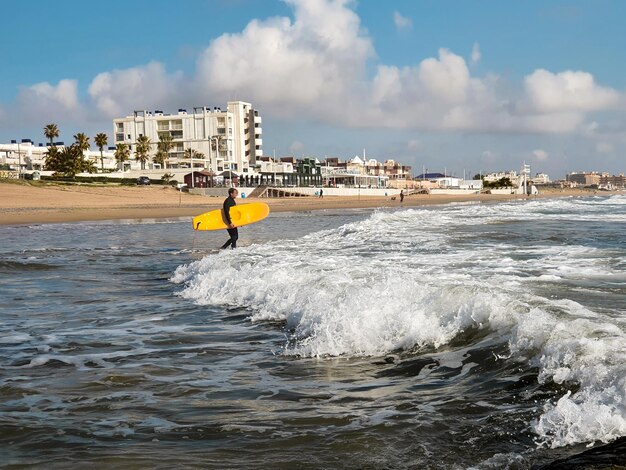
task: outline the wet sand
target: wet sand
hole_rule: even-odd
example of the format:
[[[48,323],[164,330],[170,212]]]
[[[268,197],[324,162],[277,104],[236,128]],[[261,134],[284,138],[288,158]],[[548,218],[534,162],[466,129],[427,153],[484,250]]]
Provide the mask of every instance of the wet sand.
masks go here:
[[[123,186],[60,185],[22,182],[0,183],[0,224],[6,225],[71,222],[101,220],[191,217],[210,210],[220,208],[223,202],[223,197],[209,197],[182,193],[173,187],[153,186],[127,187]],[[404,207],[474,201],[493,202],[515,199],[528,199],[524,196],[483,194],[479,195],[408,195],[401,204],[398,197],[394,200],[389,197],[340,197],[326,196],[322,199],[314,197],[284,198],[241,199],[239,203],[259,201],[267,202],[273,212],[333,209],[390,207]],[[553,190],[544,192],[537,197],[593,196],[595,192],[586,190]]]

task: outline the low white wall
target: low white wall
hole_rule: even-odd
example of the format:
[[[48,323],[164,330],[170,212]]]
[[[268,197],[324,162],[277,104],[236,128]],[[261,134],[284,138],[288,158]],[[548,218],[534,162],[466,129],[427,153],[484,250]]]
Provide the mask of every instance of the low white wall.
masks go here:
[[[430,194],[435,195],[464,195],[479,194],[481,190],[469,189],[452,189],[438,188],[434,188],[430,190]]]
[[[401,189],[387,189],[349,188],[327,188],[323,188],[323,197],[344,196],[388,196],[399,195]],[[221,187],[219,188],[196,188],[198,189],[187,188],[190,193],[216,197],[228,197],[228,187]],[[272,189],[282,190],[297,194],[316,197],[319,196],[320,188],[302,187],[268,187],[268,189]],[[240,197],[248,197],[256,188],[252,187],[237,187]]]
[[[398,195],[402,189],[384,188],[335,188],[331,188],[323,187],[323,197],[330,196],[385,196]],[[319,196],[320,188],[302,187],[292,187],[282,188],[280,187],[276,189],[283,189],[290,192],[311,196]]]
[[[501,189],[489,189],[489,193],[492,194],[502,195],[517,194],[523,194],[523,189],[522,187],[520,192],[519,188],[503,188]]]

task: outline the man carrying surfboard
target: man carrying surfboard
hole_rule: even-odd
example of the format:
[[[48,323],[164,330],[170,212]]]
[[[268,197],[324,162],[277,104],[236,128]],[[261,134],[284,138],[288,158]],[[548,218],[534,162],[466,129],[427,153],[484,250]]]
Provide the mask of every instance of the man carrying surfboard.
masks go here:
[[[235,188],[230,188],[228,192],[228,197],[224,200],[223,206],[224,218],[228,226],[227,230],[230,237],[228,241],[223,245],[222,244],[221,249],[225,249],[229,246],[231,246],[231,249],[235,249],[238,238],[238,230],[232,222],[230,214],[230,208],[236,206],[235,198],[236,198],[238,194],[238,190]]]

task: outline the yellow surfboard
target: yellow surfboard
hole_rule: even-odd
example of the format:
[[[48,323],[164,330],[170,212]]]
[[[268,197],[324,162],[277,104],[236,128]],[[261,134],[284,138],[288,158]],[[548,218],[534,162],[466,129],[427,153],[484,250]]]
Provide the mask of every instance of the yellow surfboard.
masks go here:
[[[232,223],[237,227],[243,226],[261,221],[269,215],[270,211],[268,204],[257,202],[238,205],[230,208],[230,215]],[[218,209],[196,216],[192,221],[194,230],[223,230],[228,228],[225,219],[223,209]]]

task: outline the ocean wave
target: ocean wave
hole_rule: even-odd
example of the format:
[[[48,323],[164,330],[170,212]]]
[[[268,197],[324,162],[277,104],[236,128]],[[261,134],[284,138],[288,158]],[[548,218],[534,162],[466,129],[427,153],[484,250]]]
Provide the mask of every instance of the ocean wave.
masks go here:
[[[400,350],[418,353],[447,346],[469,329],[482,329],[509,348],[509,359],[538,368],[538,383],[553,383],[567,391],[545,404],[533,427],[540,445],[556,447],[582,442],[609,441],[626,434],[626,335],[618,323],[589,307],[567,298],[567,290],[556,296],[547,294],[567,280],[575,286],[591,279],[602,283],[607,277],[624,285],[623,272],[612,263],[616,247],[587,246],[568,239],[563,243],[557,241],[570,235],[548,234],[525,247],[523,238],[515,239],[517,226],[511,224],[555,221],[570,220],[575,212],[580,223],[606,219],[606,209],[572,199],[489,205],[456,206],[444,208],[377,212],[364,220],[308,235],[298,240],[279,241],[209,256],[177,269],[170,281],[184,285],[178,295],[202,305],[232,306],[247,309],[251,321],[283,321],[287,338],[282,354],[309,357],[342,356],[380,356]],[[493,223],[505,224],[504,238],[470,230],[472,226],[487,227]],[[626,212],[612,214],[614,220],[626,220]]]

